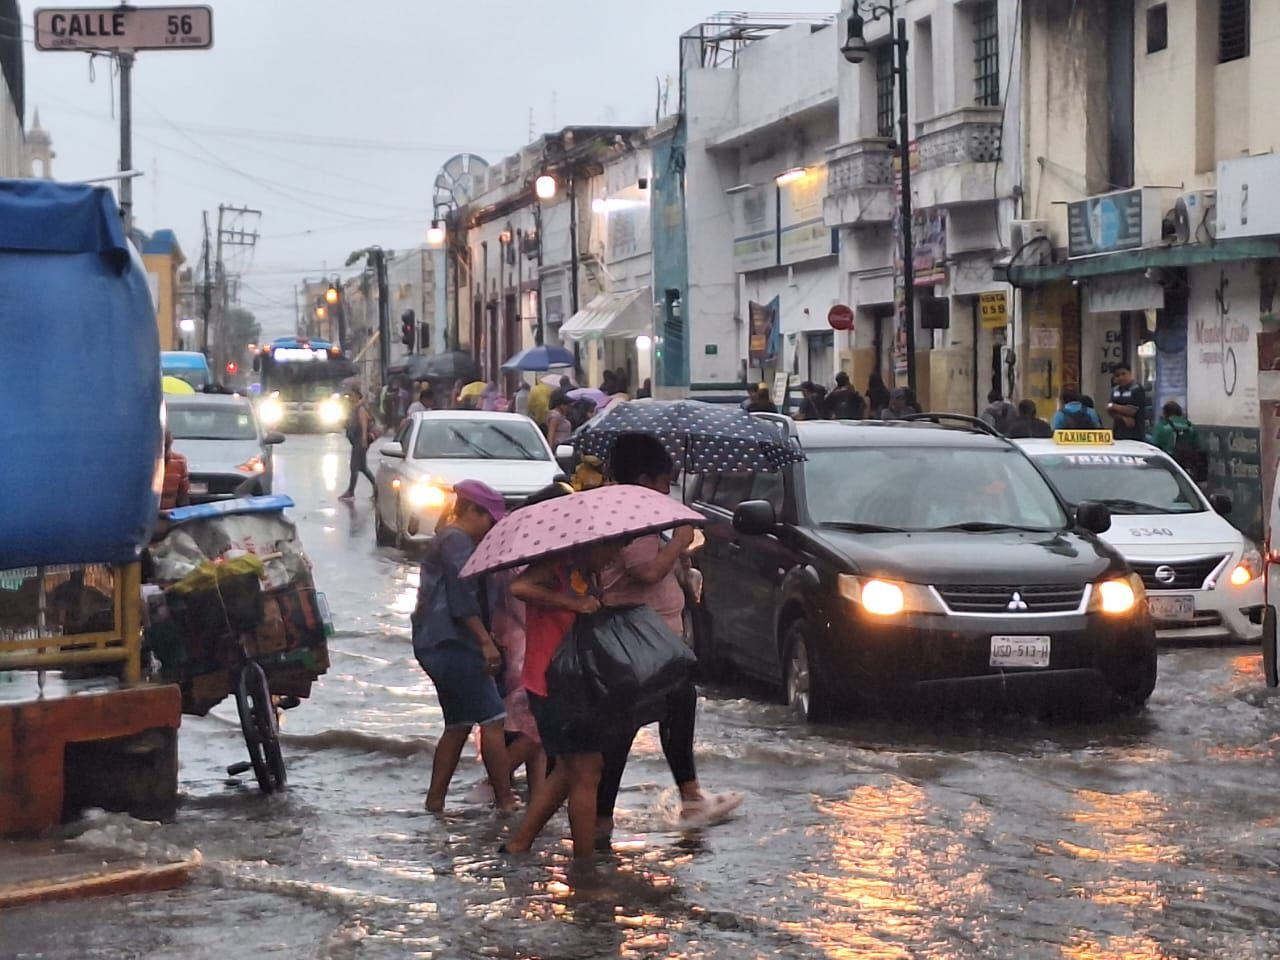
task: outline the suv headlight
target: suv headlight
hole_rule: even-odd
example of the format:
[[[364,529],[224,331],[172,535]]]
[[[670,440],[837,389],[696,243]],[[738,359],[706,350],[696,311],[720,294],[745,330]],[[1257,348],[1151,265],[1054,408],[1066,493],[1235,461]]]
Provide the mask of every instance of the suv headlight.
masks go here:
[[[1089,612],[1099,612],[1112,616],[1123,616],[1130,615],[1140,608],[1141,602],[1145,601],[1145,590],[1141,578],[1136,574],[1130,574],[1126,576],[1107,579],[1094,584],[1089,606]]]
[[[875,577],[864,577],[842,574],[839,578],[839,593],[846,599],[860,606],[867,614],[878,617],[891,617],[906,613],[940,614],[944,612],[938,600],[928,586]]]
[[[1240,588],[1248,585],[1262,573],[1262,559],[1260,551],[1250,543],[1242,557],[1240,562],[1234,567],[1229,575],[1228,581],[1234,587]]]

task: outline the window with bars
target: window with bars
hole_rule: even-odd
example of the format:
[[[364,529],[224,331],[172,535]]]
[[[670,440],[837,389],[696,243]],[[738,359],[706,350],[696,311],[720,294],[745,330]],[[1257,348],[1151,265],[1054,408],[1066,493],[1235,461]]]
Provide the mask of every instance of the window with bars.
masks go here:
[[[876,121],[877,137],[893,138],[895,131],[894,88],[893,49],[892,44],[886,43],[875,47],[876,101]]]
[[[1250,52],[1250,0],[1219,0],[1219,62],[1224,63],[1248,57]]]
[[[975,103],[985,106],[999,106],[1001,96],[1000,83],[999,42],[996,0],[983,0],[972,5],[972,16],[975,53]]]

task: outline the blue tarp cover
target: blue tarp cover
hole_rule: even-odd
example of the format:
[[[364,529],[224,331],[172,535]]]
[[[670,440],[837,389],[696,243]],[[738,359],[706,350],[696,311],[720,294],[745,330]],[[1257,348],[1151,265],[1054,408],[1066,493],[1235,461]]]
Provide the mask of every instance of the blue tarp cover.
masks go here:
[[[0,179],[0,407],[5,419],[0,455],[0,569],[57,563],[122,563],[134,561],[148,541],[157,510],[162,469],[162,403],[157,325],[145,270],[127,243],[114,199],[106,188],[46,181]]]

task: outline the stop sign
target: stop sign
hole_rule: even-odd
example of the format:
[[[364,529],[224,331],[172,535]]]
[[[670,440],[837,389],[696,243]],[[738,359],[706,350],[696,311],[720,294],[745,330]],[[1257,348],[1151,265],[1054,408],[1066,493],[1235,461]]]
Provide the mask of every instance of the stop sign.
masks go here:
[[[854,329],[855,321],[854,311],[848,306],[843,304],[836,304],[830,308],[828,315],[828,323],[835,330],[846,331]]]

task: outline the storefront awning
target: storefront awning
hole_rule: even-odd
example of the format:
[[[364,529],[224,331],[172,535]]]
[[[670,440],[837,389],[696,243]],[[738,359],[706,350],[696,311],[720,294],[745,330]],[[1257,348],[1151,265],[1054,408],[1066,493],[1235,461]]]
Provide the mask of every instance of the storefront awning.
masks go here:
[[[592,338],[623,338],[652,333],[652,311],[649,306],[647,289],[638,289],[612,293],[601,294],[563,323],[560,329],[561,339],[580,340]]]
[[[1063,280],[1074,280],[1157,268],[1175,268],[1247,260],[1280,258],[1280,237],[1226,239],[1213,243],[1173,245],[1076,258],[1059,263],[1040,265],[1012,265],[996,268],[997,278],[1019,287],[1031,287]]]

